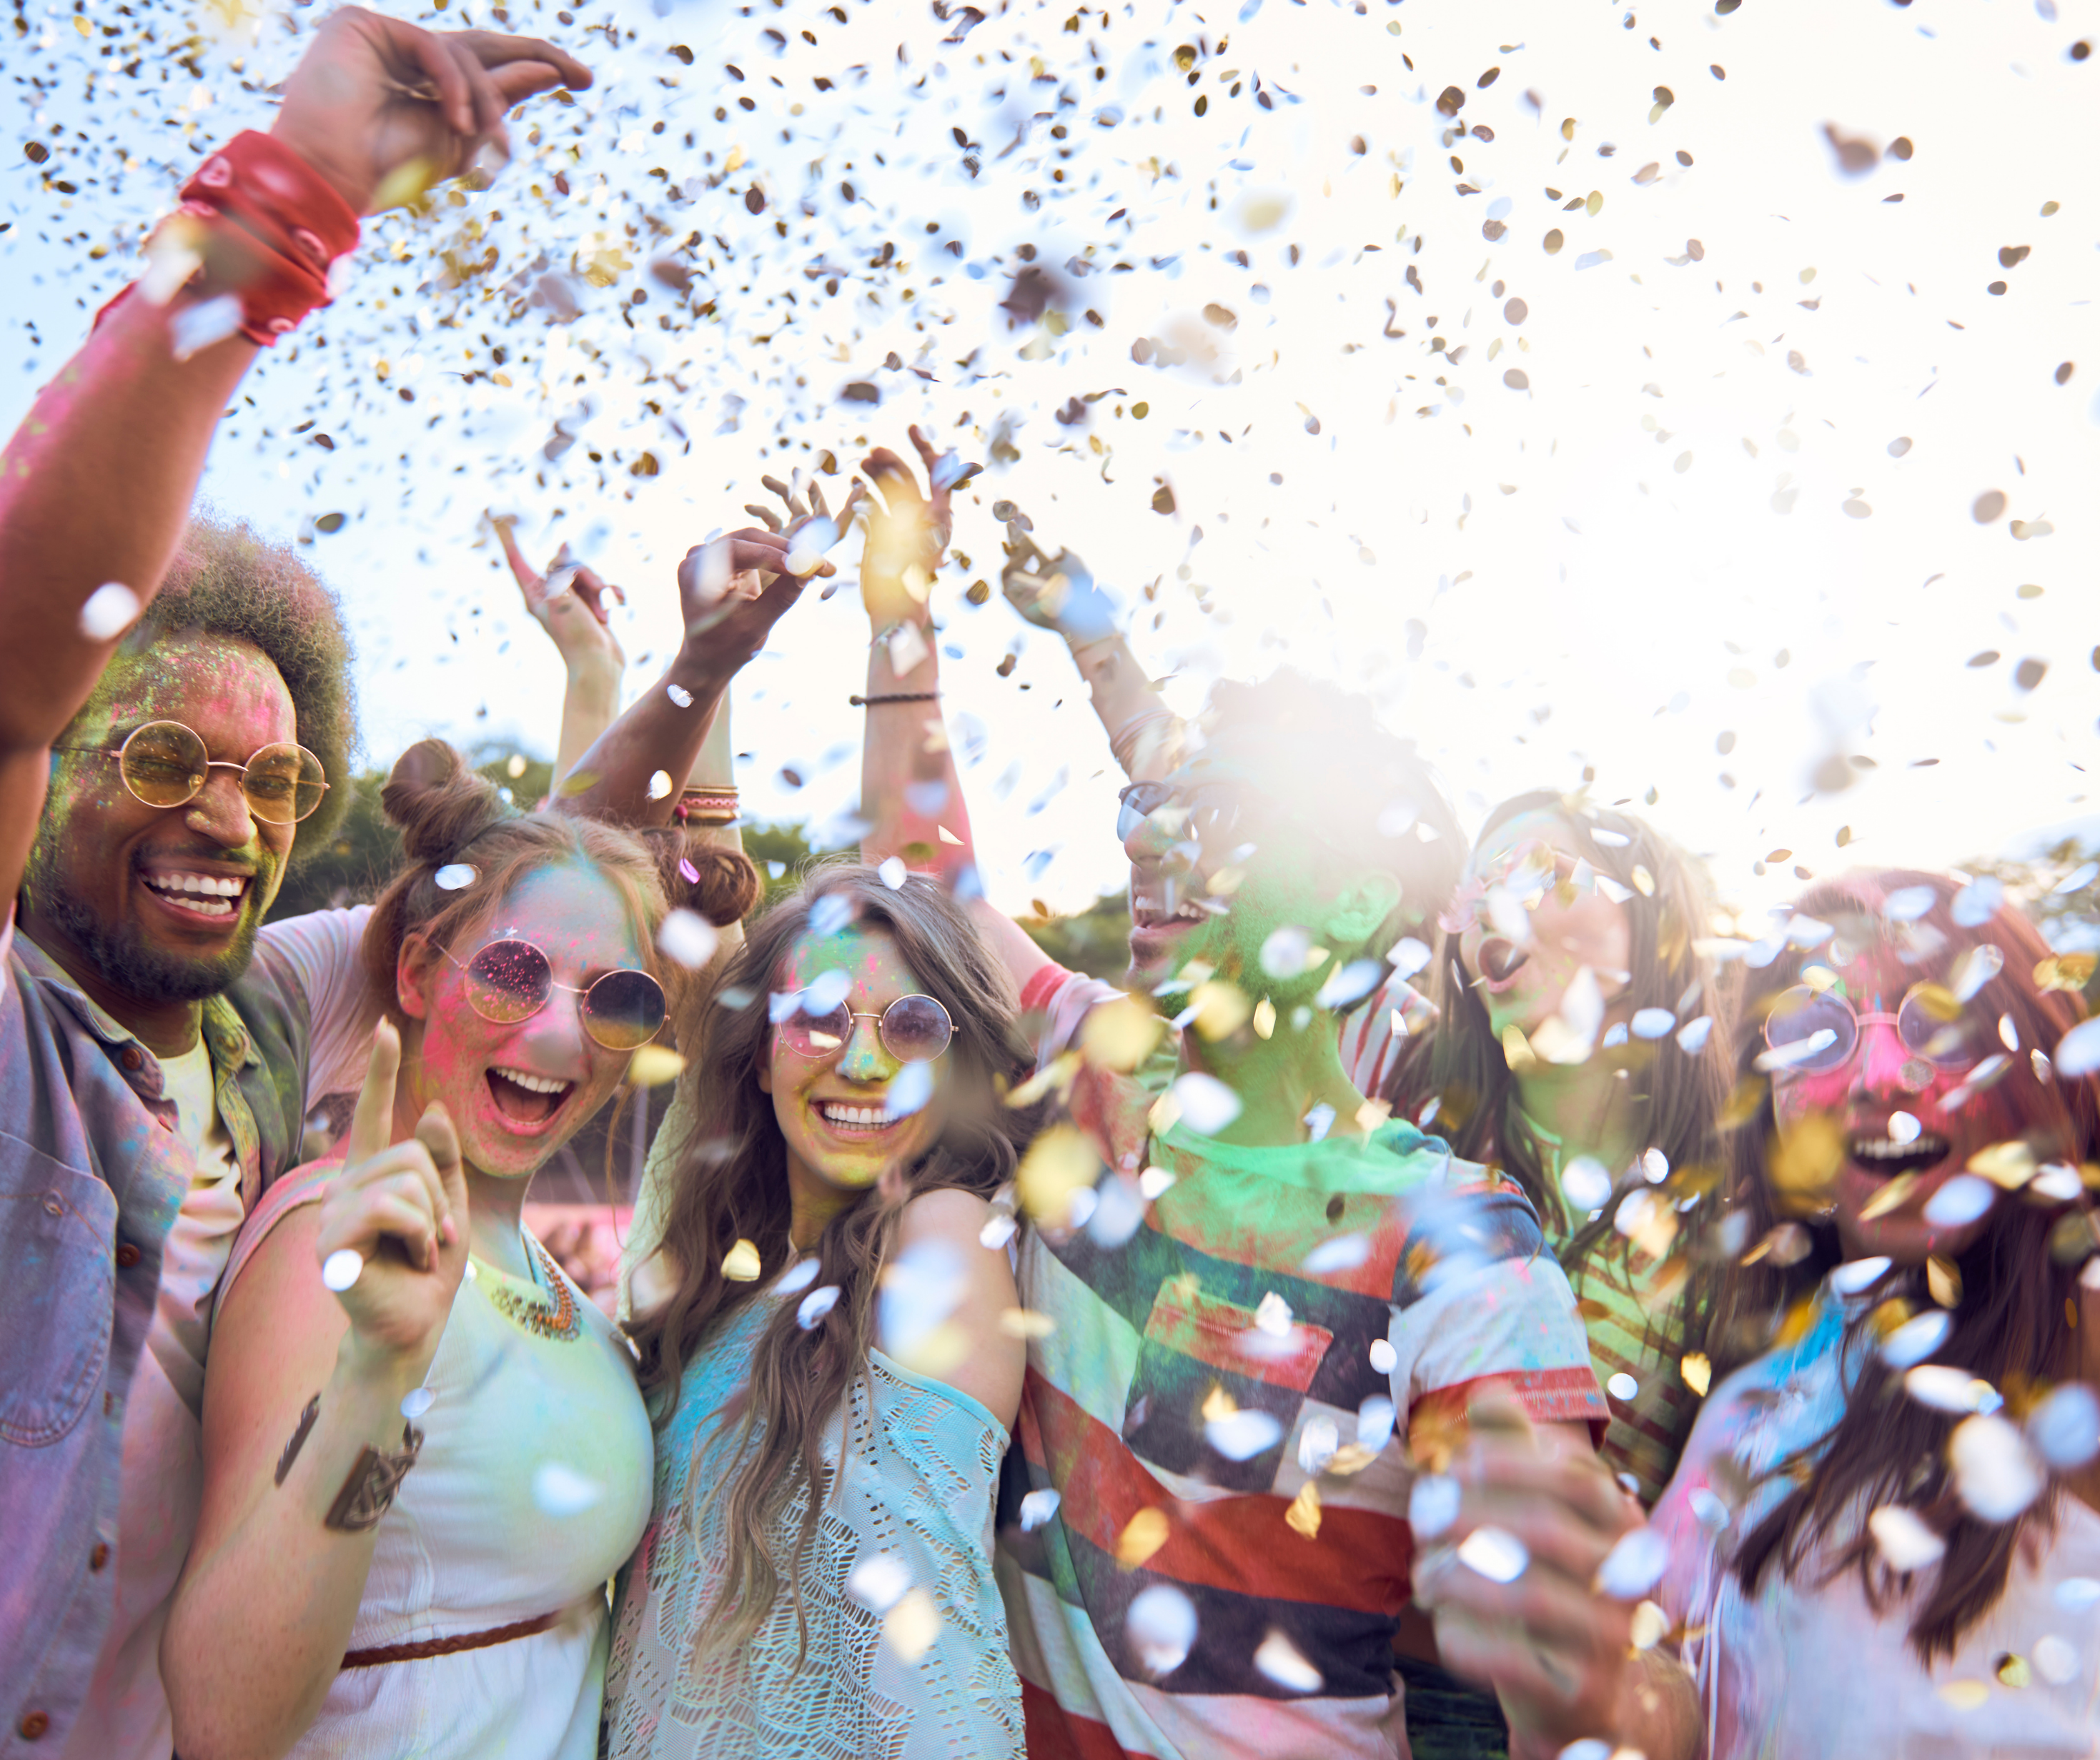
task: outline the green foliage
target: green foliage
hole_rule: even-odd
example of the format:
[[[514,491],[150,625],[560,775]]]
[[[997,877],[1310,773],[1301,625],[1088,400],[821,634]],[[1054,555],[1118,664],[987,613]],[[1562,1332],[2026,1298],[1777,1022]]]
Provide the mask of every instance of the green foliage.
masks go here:
[[[1118,891],[1103,895],[1083,913],[1063,917],[1025,917],[1017,920],[1040,948],[1061,966],[1114,982],[1123,979],[1130,964],[1127,942],[1131,923],[1126,894]]]
[[[380,803],[386,773],[373,770],[352,780],[353,802],[329,845],[319,851],[301,851],[269,913],[271,921],[371,900],[391,876],[400,857],[399,835],[385,820]],[[542,759],[526,759],[519,772],[513,775],[514,755],[499,747],[480,752],[479,772],[509,794],[521,807],[529,810],[545,797],[551,784],[551,766]]]

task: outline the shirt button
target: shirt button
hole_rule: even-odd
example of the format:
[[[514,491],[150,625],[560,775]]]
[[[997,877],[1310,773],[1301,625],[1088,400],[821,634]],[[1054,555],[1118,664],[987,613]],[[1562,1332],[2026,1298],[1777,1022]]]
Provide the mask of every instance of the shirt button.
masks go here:
[[[33,1740],[39,1739],[48,1731],[51,1718],[45,1712],[37,1710],[24,1714],[17,1724],[18,1733],[24,1740]]]
[[[107,1543],[98,1542],[90,1551],[90,1565],[91,1572],[98,1573],[104,1569],[108,1561],[110,1549]]]
[[[140,1258],[140,1250],[134,1244],[127,1243],[118,1247],[116,1255],[117,1264],[121,1267],[128,1269],[136,1265]]]
[[[120,1061],[126,1069],[136,1071],[142,1067],[143,1059],[142,1052],[135,1046],[126,1046],[121,1054]]]

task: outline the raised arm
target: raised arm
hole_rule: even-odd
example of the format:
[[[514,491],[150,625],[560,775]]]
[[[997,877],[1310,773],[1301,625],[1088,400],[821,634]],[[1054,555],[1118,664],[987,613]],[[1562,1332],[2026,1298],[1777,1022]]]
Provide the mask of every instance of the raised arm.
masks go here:
[[[807,578],[835,573],[829,562],[814,562],[799,576],[788,571],[790,539],[764,530],[746,529],[688,551],[677,576],[686,633],[665,673],[581,755],[554,800],[562,811],[637,826],[668,823],[680,800],[682,780],[690,776],[730,680],[764,645],[774,623],[799,599]]]
[[[517,546],[510,518],[489,515],[529,615],[545,632],[564,663],[565,688],[550,790],[556,790],[583,754],[615,719],[627,657],[609,625],[608,594],[624,605],[625,592],[571,559],[565,542],[543,575],[532,567]]]
[[[245,171],[229,183],[192,181],[198,214],[180,213],[156,235],[153,269],[106,310],[86,343],[45,388],[0,460],[0,896],[15,897],[43,802],[49,746],[88,697],[119,636],[157,590],[179,539],[218,416],[274,325],[322,301],[320,276],[331,252],[347,250],[387,174],[419,157],[442,179],[468,168],[484,146],[504,144],[503,113],[514,103],[559,84],[587,87],[589,73],[550,44],[475,31],[440,36],[352,7],[331,15],[290,78],[270,140],[236,143],[205,169],[239,148]],[[277,248],[307,248],[315,262],[293,262]]]
[[[1050,558],[1033,541],[1025,515],[1009,508],[1002,587],[1007,599],[1026,621],[1061,635],[1089,688],[1093,707],[1108,736],[1115,759],[1131,781],[1157,780],[1180,763],[1182,724],[1147,676],[1119,630],[1114,602],[1097,587],[1083,562],[1069,550]]]
[[[442,1106],[434,1105],[395,1142],[400,1041],[390,1023],[378,1027],[342,1169],[329,1180],[324,1200],[293,1209],[259,1244],[227,1294],[214,1331],[203,1401],[203,1493],[200,1525],[171,1607],[160,1654],[179,1752],[213,1759],[285,1753],[311,1723],[340,1668],[373,1562],[377,1518],[393,1496],[381,1458],[415,1454],[425,1399],[411,1400],[434,1359],[467,1262],[470,1217],[457,1134]],[[339,1295],[324,1287],[324,1263],[347,1251],[363,1267]],[[439,1410],[427,1423],[457,1422]]]
[[[873,634],[868,663],[862,769],[863,860],[875,864],[895,856],[911,867],[955,880],[977,868],[970,820],[940,702],[938,645],[929,602],[933,577],[951,533],[951,489],[968,476],[938,455],[915,426],[910,434],[929,473],[932,496],[922,496],[907,467],[886,449],[871,453],[863,466],[882,494],[885,504],[871,512],[862,566],[862,595]],[[972,887],[968,909],[1020,990],[1049,960],[1026,933]]]

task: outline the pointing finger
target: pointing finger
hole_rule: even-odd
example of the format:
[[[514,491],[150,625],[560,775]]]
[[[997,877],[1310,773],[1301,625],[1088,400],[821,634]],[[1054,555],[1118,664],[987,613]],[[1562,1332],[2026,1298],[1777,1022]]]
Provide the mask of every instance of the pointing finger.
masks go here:
[[[382,1019],[375,1027],[365,1079],[360,1090],[348,1137],[346,1164],[354,1166],[382,1152],[390,1143],[396,1085],[400,1059],[400,1036],[391,1022]]]

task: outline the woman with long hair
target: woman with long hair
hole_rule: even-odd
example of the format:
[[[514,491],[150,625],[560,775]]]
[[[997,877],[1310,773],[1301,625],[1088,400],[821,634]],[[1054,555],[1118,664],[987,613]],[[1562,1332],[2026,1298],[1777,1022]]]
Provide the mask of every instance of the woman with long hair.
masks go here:
[[[1490,813],[1450,909],[1430,987],[1438,1011],[1432,1030],[1405,1044],[1386,1093],[1398,1113],[1443,1136],[1461,1157],[1498,1166],[1524,1189],[1582,1305],[1596,1371],[1613,1413],[1600,1454],[1651,1504],[1667,1482],[1697,1405],[1680,1374],[1679,1357],[1701,1349],[1712,1278],[1697,1244],[1717,1209],[1717,1120],[1732,1087],[1728,1011],[1711,961],[1699,951],[1711,906],[1700,865],[1639,819],[1542,791],[1512,797]]]
[[[1525,1449],[1485,1445],[1460,1466],[1467,1486],[1446,1541],[1500,1525],[1529,1548],[1531,1569],[1504,1588],[1440,1552],[1417,1571],[1452,1665],[1530,1705],[1532,1750],[1552,1753],[1573,1739],[1634,1745],[1649,1755],[2093,1754],[2100,1664],[2092,1608],[2100,1599],[2099,1277],[2089,1185],[2100,1149],[2100,1083],[2051,1063],[2083,1014],[2034,928],[1977,885],[1899,869],[1842,878],[1812,887],[1746,988],[1741,1071],[1770,1093],[1733,1138],[1730,1180],[1745,1225],[1723,1230],[1735,1261],[1716,1305],[1716,1351],[1761,1353],[1714,1390],[1645,1533],[1572,1463],[1555,1472]]]
[[[655,1499],[646,1535],[620,1584],[606,1713],[606,1749],[613,1757],[731,1757],[821,1753],[956,1758],[1020,1754],[1021,1714],[991,1562],[994,1486],[1021,1389],[1025,1336],[1007,1253],[1012,1206],[991,1203],[1015,1174],[1035,1115],[1004,1102],[1032,1065],[1009,983],[961,906],[938,881],[911,874],[893,887],[873,868],[825,865],[752,926],[686,1036],[702,1068],[691,1136],[681,1148],[656,1255],[664,1298],[629,1324],[657,1431]]]
[[[285,1177],[249,1217],[221,1285],[203,1397],[203,1519],[175,1599],[161,1655],[179,1752],[196,1756],[382,1753],[583,1760],[595,1751],[608,1621],[603,1587],[638,1539],[647,1512],[650,1434],[630,1357],[618,1335],[521,1222],[532,1174],[607,1102],[667,1013],[655,943],[682,846],[566,816],[514,813],[448,745],[426,740],[398,761],[382,795],[407,858],[366,923],[363,959],[382,1019],[345,1157]]]

